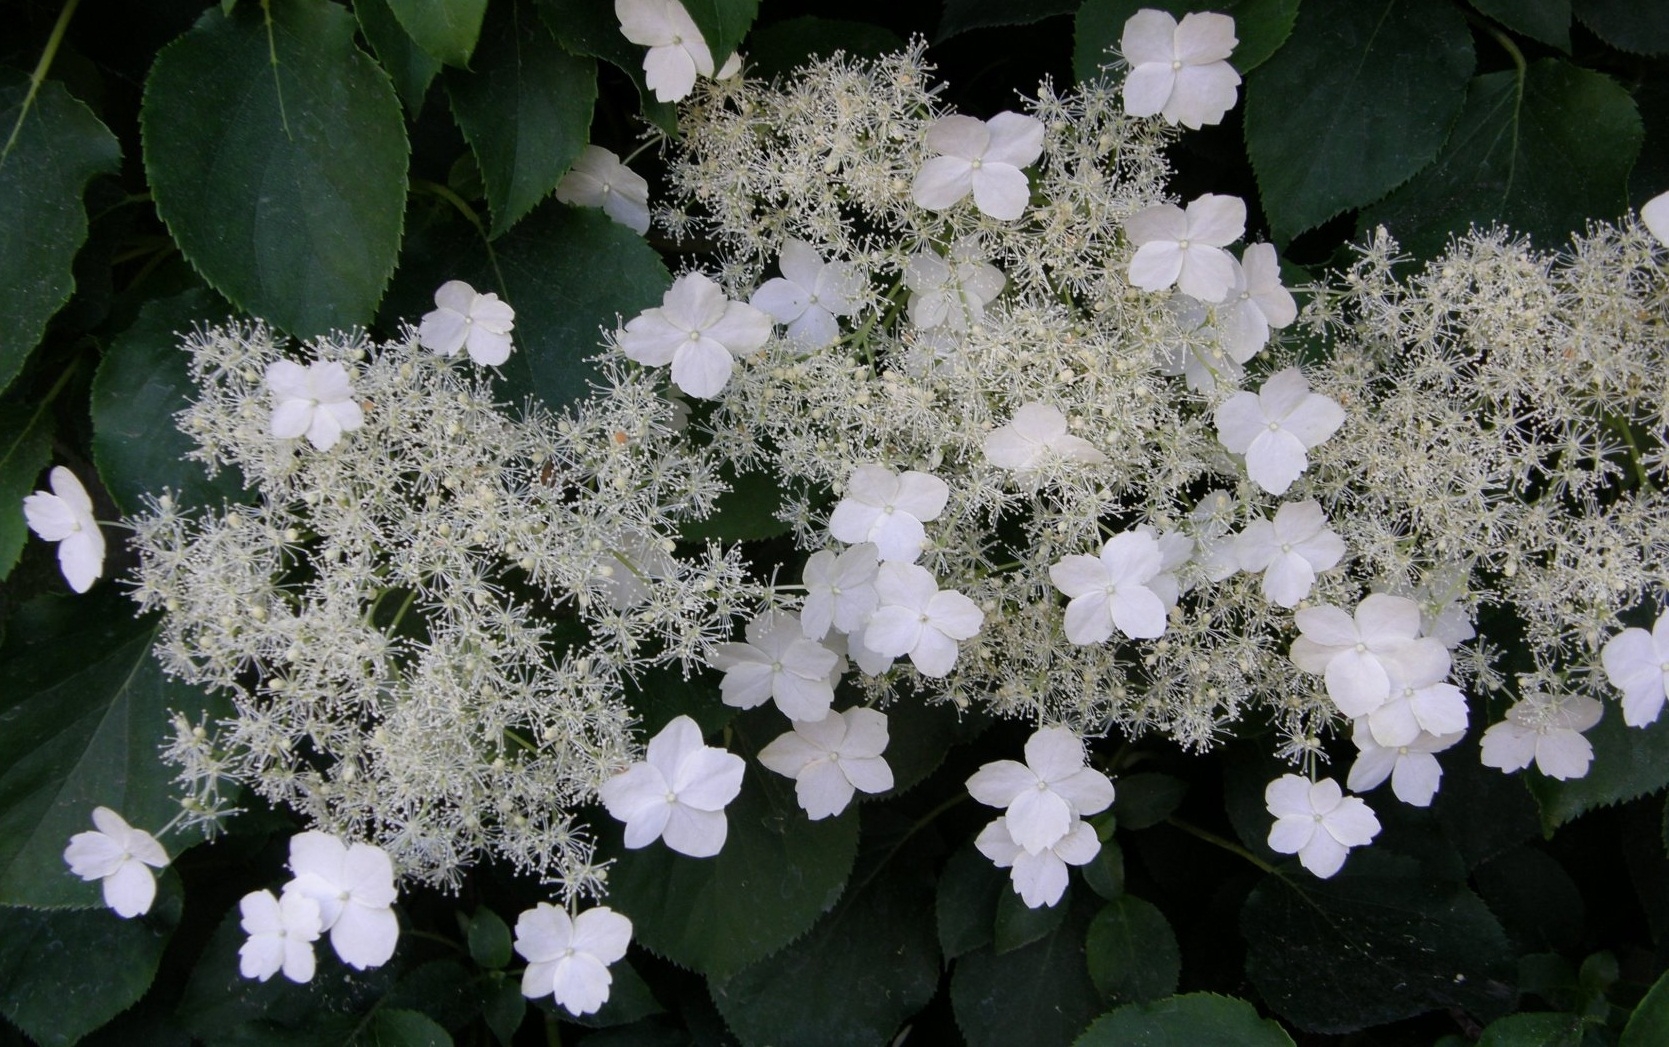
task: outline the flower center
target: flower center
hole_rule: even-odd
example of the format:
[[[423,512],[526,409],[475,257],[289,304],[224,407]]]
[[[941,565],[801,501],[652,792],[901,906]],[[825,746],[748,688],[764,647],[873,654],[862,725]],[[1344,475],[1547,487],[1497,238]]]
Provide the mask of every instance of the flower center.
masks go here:
[[[1280,423],[1275,421],[1271,421],[1267,423],[1267,429],[1272,432],[1280,430]]]
[[[1282,543],[1280,547],[1282,554],[1290,554],[1292,551],[1292,547],[1291,543]]]
[[[1190,241],[1185,238],[1177,242],[1179,249],[1186,251],[1190,245]]]
[[[1354,646],[1354,650],[1358,653],[1366,653],[1367,649],[1365,642],[1359,642]]]
[[[665,795],[665,802],[669,804],[673,804],[677,802],[677,796],[675,792],[669,790]]]
[[[1174,59],[1171,64],[1172,72],[1179,72],[1183,67],[1183,62],[1178,59]]]

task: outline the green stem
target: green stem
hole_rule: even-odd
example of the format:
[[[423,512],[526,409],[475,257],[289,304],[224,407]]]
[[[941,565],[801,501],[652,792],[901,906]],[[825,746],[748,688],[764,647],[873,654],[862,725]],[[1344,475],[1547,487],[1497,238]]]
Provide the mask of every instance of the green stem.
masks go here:
[[[80,0],[67,0],[52,29],[42,53],[30,77],[29,87],[13,127],[5,144],[0,150],[0,165],[3,165],[19,136],[24,122],[45,79]]]
[[[287,119],[287,114],[279,72],[280,65],[277,54],[270,0],[261,0],[264,23],[269,45],[269,61],[272,71],[276,98],[281,116],[281,123],[287,138],[293,138]]]
[[[414,178],[409,182],[411,191],[428,193],[452,205],[471,225],[481,238],[501,292],[508,293],[508,289],[486,228],[478,215],[469,203],[447,186],[430,180]]]
[[[1166,819],[1166,823],[1215,846],[1241,857],[1264,872],[1285,878],[1283,873],[1276,867],[1262,859],[1244,847],[1240,845],[1171,815]]]

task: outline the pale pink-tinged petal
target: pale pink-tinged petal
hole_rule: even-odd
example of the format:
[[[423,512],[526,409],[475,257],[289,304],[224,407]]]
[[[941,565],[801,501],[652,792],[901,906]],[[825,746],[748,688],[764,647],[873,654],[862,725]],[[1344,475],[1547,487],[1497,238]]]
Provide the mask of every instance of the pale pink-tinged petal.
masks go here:
[[[842,756],[839,764],[845,776],[857,790],[871,794],[884,792],[894,787],[894,776],[889,764],[881,757],[850,757]]]
[[[1352,766],[1347,779],[1347,785],[1352,791],[1361,792],[1373,789],[1389,778],[1399,763],[1397,750],[1373,744],[1369,735],[1369,746],[1362,749]],[[1358,746],[1362,745],[1362,740],[1358,737]]]
[[[1157,243],[1165,243],[1174,247],[1177,243],[1190,237],[1189,220],[1183,209],[1171,204],[1158,204],[1146,208],[1130,217],[1125,224],[1125,231],[1130,242],[1139,246]]]
[[[1318,830],[1312,834],[1310,840],[1299,853],[1299,859],[1302,866],[1318,877],[1327,878],[1337,873],[1342,866],[1349,847],[1339,842],[1326,832]]]
[[[626,823],[623,839],[624,845],[630,849],[640,849],[662,837],[674,811],[678,809],[677,804],[666,802],[664,796],[651,800],[647,800]]]
[[[1272,826],[1266,842],[1272,851],[1283,854],[1293,854],[1298,853],[1309,844],[1319,825],[1312,820],[1311,813],[1307,807],[1302,816],[1284,817],[1277,820]]]
[[[1410,744],[1421,734],[1421,727],[1409,702],[1399,697],[1393,697],[1371,712],[1366,717],[1373,740],[1379,745],[1392,749]]]
[[[1012,866],[1017,858],[1025,852],[1012,838],[1007,825],[1006,817],[1000,817],[986,825],[975,838],[975,848],[998,868],[1007,868]]]
[[[1430,805],[1439,787],[1442,775],[1441,765],[1430,753],[1410,752],[1404,754],[1397,761],[1392,777],[1392,789],[1398,799],[1413,806],[1426,807]]]
[[[1346,847],[1362,846],[1368,844],[1380,831],[1380,824],[1370,808],[1357,797],[1347,797],[1340,800],[1337,806],[1327,813],[1322,823],[1328,834]]]
[[[855,708],[842,714],[846,727],[844,739],[839,746],[844,758],[848,756],[862,758],[878,757],[886,748],[889,742],[888,717],[878,710],[869,708]]]
[[[481,366],[500,366],[506,362],[512,350],[512,339],[506,334],[489,330],[478,323],[472,326],[465,343],[468,354],[472,361]]]
[[[656,808],[666,806],[665,797],[670,788],[666,778],[660,770],[648,763],[636,763],[599,786],[599,795],[611,817],[628,824],[628,836],[633,835],[631,827],[650,817],[665,817],[654,813]],[[659,835],[658,825],[648,839]]]
[[[1323,647],[1346,647],[1355,645],[1361,638],[1356,619],[1352,615],[1333,605],[1322,605],[1298,611],[1295,616],[1295,623],[1305,638]],[[1301,667],[1312,672],[1323,672],[1326,666],[1311,668],[1300,663]]]
[[[883,605],[873,614],[864,631],[864,645],[879,654],[895,659],[903,656],[919,645],[924,630],[917,610],[897,605],[889,606]]]
[[[1524,768],[1536,757],[1537,737],[1535,732],[1505,719],[1487,728],[1481,739],[1480,760],[1483,765],[1510,772]]]

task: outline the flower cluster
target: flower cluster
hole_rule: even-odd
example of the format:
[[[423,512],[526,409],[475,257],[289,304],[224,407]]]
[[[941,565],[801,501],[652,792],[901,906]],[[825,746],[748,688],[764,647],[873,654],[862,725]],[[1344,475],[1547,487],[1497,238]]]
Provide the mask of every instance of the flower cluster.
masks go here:
[[[312,945],[325,932],[340,960],[359,970],[381,966],[392,957],[399,935],[398,920],[391,907],[397,896],[394,868],[386,851],[364,843],[349,843],[326,833],[311,830],[291,837],[289,863],[293,876],[276,896],[266,890],[249,893],[240,901],[241,927],[249,936],[239,950],[241,975],[264,982],[280,971],[292,982],[310,981],[316,968]]]

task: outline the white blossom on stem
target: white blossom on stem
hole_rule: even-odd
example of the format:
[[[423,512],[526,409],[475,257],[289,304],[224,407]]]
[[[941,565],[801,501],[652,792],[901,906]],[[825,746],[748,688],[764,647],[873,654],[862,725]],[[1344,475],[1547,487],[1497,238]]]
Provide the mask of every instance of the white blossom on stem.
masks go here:
[[[1641,727],[1655,722],[1662,710],[1669,687],[1669,612],[1658,617],[1651,632],[1635,627],[1627,628],[1607,642],[1602,651],[1602,662],[1608,681],[1623,692],[1623,718],[1628,726]]]
[[[837,670],[840,658],[832,651],[804,635],[799,615],[773,610],[751,620],[745,628],[746,643],[727,642],[716,645],[709,662],[725,672],[721,684],[721,699],[725,704],[742,709],[753,708],[769,700],[793,721],[816,721],[825,718],[834,699],[832,674]]]
[[[334,446],[344,432],[359,429],[363,423],[363,411],[354,393],[348,373],[341,363],[334,361],[317,361],[306,367],[289,360],[277,360],[268,366],[265,376],[274,404],[269,430],[278,439],[292,439],[304,435],[315,448],[322,451]]]
[[[986,436],[982,446],[986,457],[995,466],[1014,471],[1022,478],[1033,477],[1051,461],[1071,461],[1087,464],[1104,464],[1106,456],[1086,440],[1069,434],[1067,418],[1057,407],[1035,402],[1022,404],[1009,423],[995,429]]]
[[[1270,377],[1258,393],[1244,392],[1235,394],[1218,407],[1214,416],[1220,442],[1230,452],[1244,456],[1248,476],[1268,493],[1282,495],[1308,466],[1307,451],[1323,442],[1337,430],[1346,417],[1343,408],[1324,395],[1311,393],[1302,372],[1295,368],[1287,368]]]
[[[1298,610],[1294,620],[1302,635],[1292,643],[1291,658],[1304,671],[1324,675],[1328,694],[1343,714],[1352,719],[1370,714],[1389,700],[1393,679],[1439,680],[1447,673],[1450,663],[1448,651],[1438,640],[1419,637],[1420,607],[1411,600],[1375,592],[1364,598],[1352,615],[1330,604]]]
[[[1359,751],[1348,775],[1346,785],[1355,793],[1373,789],[1390,778],[1394,795],[1404,803],[1422,807],[1429,806],[1440,784],[1443,769],[1434,754],[1452,747],[1464,737],[1464,730],[1440,735],[1420,731],[1409,741],[1393,746],[1383,745],[1376,741],[1365,720],[1357,720],[1353,730],[1353,740]]]
[[[750,304],[769,313],[776,322],[787,325],[787,336],[809,348],[822,348],[835,342],[841,336],[837,317],[852,315],[858,309],[857,300],[863,292],[863,276],[851,262],[826,262],[811,244],[798,240],[789,240],[784,245],[778,261],[782,276],[768,280],[750,296]]]
[[[478,293],[467,283],[453,279],[442,285],[435,293],[436,309],[423,317],[418,330],[419,344],[449,358],[463,348],[475,363],[485,366],[499,366],[506,362],[512,349],[511,332],[514,326],[514,310],[494,293]]]
[[[1023,169],[1041,157],[1045,127],[1036,117],[1005,111],[986,121],[963,115],[945,115],[926,130],[925,144],[938,155],[927,160],[912,182],[912,200],[929,211],[944,211],[972,193],[977,208],[986,215],[1006,221],[1021,217],[1030,198],[1029,184]]]
[[[1218,308],[1216,325],[1225,353],[1237,363],[1244,364],[1259,352],[1269,340],[1271,329],[1281,329],[1291,324],[1297,318],[1297,305],[1291,294],[1282,284],[1275,248],[1266,242],[1246,246],[1235,271],[1235,279],[1227,298]]]
[[[1488,727],[1481,740],[1481,763],[1510,773],[1527,767],[1533,760],[1540,772],[1552,778],[1566,780],[1585,776],[1593,757],[1592,744],[1582,735],[1601,720],[1604,706],[1598,701],[1583,695],[1568,695],[1556,698],[1538,693],[1532,693],[1509,709],[1504,720]]]
[[[1293,608],[1307,596],[1318,573],[1334,567],[1347,551],[1344,541],[1330,529],[1324,512],[1319,503],[1312,499],[1299,502],[1286,502],[1278,509],[1273,521],[1257,520],[1248,525],[1235,540],[1234,550],[1240,569],[1253,573],[1262,572],[1262,593],[1276,606]]]
[[[998,868],[1009,868],[1013,889],[1029,908],[1052,906],[1060,902],[1068,883],[1067,865],[1080,866],[1088,863],[1099,853],[1101,845],[1092,825],[1075,818],[1069,829],[1058,839],[1034,852],[1020,845],[1012,836],[1010,819],[1003,815],[987,825],[975,839],[975,847]]]
[[[1136,213],[1126,222],[1125,231],[1131,243],[1138,246],[1127,271],[1131,283],[1144,291],[1160,291],[1175,285],[1184,293],[1204,302],[1222,302],[1235,285],[1236,260],[1223,248],[1244,235],[1246,216],[1245,202],[1237,197],[1206,193],[1189,204],[1186,210],[1170,204],[1156,204]]]
[[[577,206],[601,208],[611,219],[641,235],[647,232],[650,222],[647,181],[624,164],[614,152],[596,145],[587,145],[558,185],[554,195],[561,202]]]
[[[633,43],[650,48],[643,61],[646,85],[661,103],[679,101],[690,94],[698,76],[713,76],[716,68],[710,48],[688,12],[679,0],[615,0],[615,11],[623,35]]]
[[[907,308],[908,318],[919,328],[962,332],[982,322],[985,308],[1001,294],[1006,284],[1005,274],[981,255],[977,242],[964,238],[951,246],[948,256],[941,256],[929,248],[924,248],[909,258],[903,277],[904,285],[911,293]]]
[[[987,805],[1004,809],[1008,832],[1017,845],[1034,855],[1062,840],[1080,819],[1104,810],[1114,801],[1114,786],[1104,774],[1086,765],[1085,746],[1077,734],[1066,727],[1047,727],[1034,732],[1025,745],[1026,763],[1004,760],[986,763],[965,783],[973,798]]]
[[[855,792],[880,793],[892,788],[895,781],[890,767],[881,755],[889,741],[887,717],[877,710],[860,707],[828,715],[818,722],[795,722],[791,731],[780,735],[758,752],[759,763],[771,770],[796,780],[796,799],[812,821],[839,814],[851,801]]]
[[[1422,667],[1428,671],[1422,676],[1401,679],[1393,672],[1390,693],[1386,701],[1357,722],[1366,722],[1373,738],[1381,745],[1395,747],[1409,744],[1420,734],[1445,735],[1464,732],[1468,724],[1468,704],[1464,693],[1455,685],[1446,680],[1447,667],[1439,671],[1435,661]]]
[[[1112,536],[1104,545],[1098,556],[1072,553],[1050,567],[1050,578],[1055,587],[1069,598],[1064,624],[1067,639],[1074,644],[1092,644],[1108,640],[1116,630],[1136,640],[1161,637],[1167,626],[1167,605],[1162,592],[1169,591],[1174,602],[1176,586],[1174,576],[1164,574],[1160,544],[1153,534],[1133,531]]]
[[[801,627],[807,638],[821,641],[831,628],[848,635],[860,630],[878,604],[878,597],[874,585],[879,563],[877,545],[863,541],[838,553],[833,550],[821,550],[808,558],[802,573],[802,579],[807,591],[801,609]]]
[[[1315,781],[1293,774],[1288,774],[1268,784],[1265,795],[1266,807],[1276,819],[1268,838],[1268,846],[1278,853],[1298,855],[1301,865],[1319,878],[1327,878],[1339,871],[1350,848],[1367,844],[1380,832],[1380,824],[1370,808],[1358,797],[1345,797],[1337,783],[1330,779]]]
[[[239,950],[241,976],[265,982],[280,971],[292,982],[303,983],[310,981],[315,972],[316,961],[312,944],[322,933],[322,920],[318,904],[314,899],[298,892],[286,892],[279,898],[266,889],[245,895],[240,901],[241,927],[249,936]]]
[[[380,966],[392,956],[398,940],[400,926],[391,906],[397,897],[392,862],[384,849],[361,841],[351,844],[321,831],[307,831],[291,838],[289,865],[295,877],[283,887],[285,893],[295,892],[312,899],[319,907],[322,931],[329,931],[332,946],[342,960],[359,970]]]
[[[1167,12],[1143,8],[1125,22],[1119,50],[1131,67],[1122,89],[1125,113],[1139,117],[1159,115],[1167,122],[1198,130],[1202,125],[1219,123],[1236,101],[1240,76],[1226,60],[1237,44],[1232,16],[1214,13],[1189,13],[1179,23]]]
[[[687,273],[679,277],[665,293],[661,307],[652,307],[628,322],[618,341],[627,358],[651,366],[670,364],[672,384],[688,395],[706,399],[715,398],[728,382],[736,356],[748,355],[764,346],[774,325],[767,314],[745,303],[729,300],[716,283],[702,273]]]
[[[592,908],[571,917],[568,912],[544,901],[520,914],[515,925],[514,950],[530,963],[522,978],[521,994],[533,1000],[550,994],[558,1005],[577,1017],[600,1010],[610,994],[613,979],[608,967],[625,956],[633,931],[631,919],[604,906]]]
[[[727,822],[723,810],[740,792],[745,764],[742,758],[720,748],[704,746],[699,726],[689,717],[683,714],[670,721],[648,744],[645,758],[602,784],[598,793],[610,815],[626,824],[624,842],[629,849],[641,848],[662,837],[669,848],[690,857],[707,858],[720,852],[727,834]]]
[[[958,642],[978,634],[985,615],[975,603],[960,592],[939,589],[931,573],[916,564],[890,560],[879,567],[876,580],[878,607],[864,628],[863,643],[882,656],[896,658],[908,655],[915,668],[926,677],[946,676],[955,665],[959,652]]]
[[[106,905],[124,919],[147,913],[155,899],[156,885],[151,869],[164,867],[170,862],[166,852],[150,833],[132,827],[115,811],[101,805],[93,810],[92,817],[96,830],[73,835],[62,856],[73,873],[85,881],[99,880]]]
[[[51,492],[37,491],[25,497],[23,503],[25,518],[29,526],[41,539],[58,543],[58,558],[61,571],[72,590],[78,593],[85,593],[101,575],[106,548],[104,537],[94,516],[92,501],[78,478],[67,467],[55,466],[48,475]]]
[[[1660,244],[1669,247],[1669,191],[1654,197],[1641,207],[1639,213],[1641,221]]]
[[[864,465],[856,468],[847,482],[845,493],[830,516],[829,533],[837,540],[853,544],[869,542],[875,544],[880,560],[912,562],[918,558],[926,538],[924,523],[936,519],[948,500],[949,488],[946,482],[928,473],[909,471],[898,474],[882,465]]]

